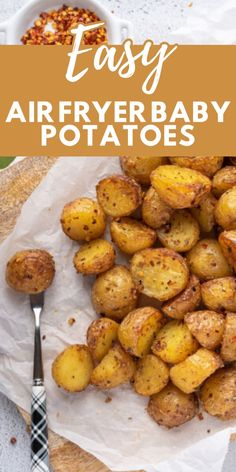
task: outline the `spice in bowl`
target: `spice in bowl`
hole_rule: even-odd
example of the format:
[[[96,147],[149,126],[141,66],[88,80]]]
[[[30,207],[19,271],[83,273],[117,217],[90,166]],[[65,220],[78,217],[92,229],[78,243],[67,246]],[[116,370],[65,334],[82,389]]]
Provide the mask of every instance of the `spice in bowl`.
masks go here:
[[[35,20],[34,25],[26,31],[26,33],[22,36],[21,40],[24,45],[71,45],[73,41],[73,36],[71,33],[71,29],[75,28],[80,23],[87,24],[101,21],[99,17],[93,12],[87,9],[80,8],[64,5],[58,9],[40,13],[39,18]],[[98,29],[85,32],[83,42],[84,45],[96,45],[107,42],[107,33],[105,27],[101,27]]]

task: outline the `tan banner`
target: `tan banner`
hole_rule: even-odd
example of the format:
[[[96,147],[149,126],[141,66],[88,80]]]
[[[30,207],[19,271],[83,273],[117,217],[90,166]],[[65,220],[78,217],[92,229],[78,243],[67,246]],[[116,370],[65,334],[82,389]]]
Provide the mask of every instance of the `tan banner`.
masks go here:
[[[133,46],[125,49],[124,45],[103,49],[96,48],[70,57],[71,47],[34,47],[0,46],[1,76],[0,136],[0,155],[120,155],[124,154],[188,156],[195,155],[236,155],[235,127],[236,119],[236,46],[164,46],[165,50],[153,45],[145,50],[145,46]]]

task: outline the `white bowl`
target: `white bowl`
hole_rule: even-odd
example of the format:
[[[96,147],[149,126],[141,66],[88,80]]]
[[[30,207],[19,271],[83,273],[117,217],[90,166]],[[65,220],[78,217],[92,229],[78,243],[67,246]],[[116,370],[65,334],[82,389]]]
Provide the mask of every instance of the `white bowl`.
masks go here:
[[[4,34],[3,44],[13,45],[17,45],[21,44],[21,38],[28,28],[30,28],[33,24],[35,19],[39,17],[39,14],[43,11],[60,8],[64,1],[59,2],[56,0],[30,0],[27,4],[20,9],[14,16],[5,22],[0,23],[0,33]],[[64,2],[69,6],[82,8],[86,8],[96,13],[100,19],[105,21],[108,35],[109,44],[119,44],[125,39],[132,36],[133,29],[132,25],[129,21],[121,19],[112,14],[103,6],[101,4],[100,0],[69,0]]]

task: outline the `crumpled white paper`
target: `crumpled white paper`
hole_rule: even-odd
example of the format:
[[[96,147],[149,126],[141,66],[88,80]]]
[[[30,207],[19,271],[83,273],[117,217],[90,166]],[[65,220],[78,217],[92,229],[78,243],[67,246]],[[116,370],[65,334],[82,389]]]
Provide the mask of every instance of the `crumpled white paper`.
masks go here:
[[[128,470],[143,469],[149,472],[199,472],[220,471],[227,450],[229,437],[236,422],[225,423],[204,414],[205,420],[201,421],[197,418],[183,426],[169,431],[156,425],[146,412],[147,399],[138,396],[129,385],[104,393],[90,387],[82,393],[71,395],[65,393],[55,385],[51,377],[51,363],[57,354],[69,344],[85,342],[87,327],[95,317],[90,298],[90,288],[93,277],[86,278],[76,274],[72,264],[72,259],[78,245],[67,238],[61,230],[59,219],[61,211],[65,203],[80,196],[95,197],[95,186],[98,180],[109,174],[120,172],[118,158],[73,158],[66,157],[58,160],[40,185],[25,204],[13,232],[0,247],[0,377],[0,390],[26,410],[30,412],[33,345],[33,318],[29,306],[28,297],[15,292],[6,286],[4,274],[7,260],[18,250],[25,248],[44,248],[54,255],[57,270],[54,283],[46,292],[45,309],[42,319],[42,335],[47,336],[43,343],[45,378],[47,391],[49,426],[57,433],[73,441],[97,457],[113,470]],[[68,324],[68,319],[73,316],[77,321],[71,328]],[[111,396],[112,402],[106,403],[107,395]]]

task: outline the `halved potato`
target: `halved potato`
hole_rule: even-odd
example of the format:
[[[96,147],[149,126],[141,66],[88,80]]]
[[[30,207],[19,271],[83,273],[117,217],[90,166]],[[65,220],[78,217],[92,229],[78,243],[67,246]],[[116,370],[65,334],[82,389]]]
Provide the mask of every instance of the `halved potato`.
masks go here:
[[[156,336],[152,346],[152,352],[156,355],[160,357],[164,362],[171,364],[176,364],[183,361],[190,355],[194,353],[198,348],[198,342],[193,337],[187,325],[182,322],[183,321],[173,320],[164,325],[159,331]]]
[[[195,391],[207,378],[215,372],[218,368],[223,367],[223,363],[219,355],[212,351],[208,350],[204,348],[200,348],[197,352],[190,356],[182,362],[174,366],[170,370],[170,377],[173,383],[181,390],[185,393],[191,393]]]
[[[220,278],[206,282],[201,285],[201,289],[202,299],[204,304],[208,309],[218,311],[236,311],[236,281],[235,277],[223,277],[225,278]]]
[[[228,312],[226,315],[225,324],[225,329],[224,331],[222,344],[221,351],[221,355],[222,359],[226,362],[231,362],[236,361],[236,313],[232,313]]]
[[[212,350],[214,350],[220,345],[223,336],[225,323],[224,316],[220,313],[214,311],[206,310],[201,310],[199,311],[191,312],[186,315],[184,320],[192,334],[198,341],[202,347]]]
[[[57,356],[52,365],[52,376],[57,385],[65,390],[73,393],[82,391],[88,386],[93,369],[93,365],[91,353],[86,345],[77,344],[70,346]]]
[[[215,217],[214,213],[216,204],[217,202],[216,198],[211,194],[213,193],[209,193],[203,198],[197,207],[191,209],[191,212],[193,216],[197,221],[201,229],[201,231],[206,233],[211,232],[215,224]]]
[[[108,352],[114,342],[117,338],[117,334],[119,325],[113,320],[108,318],[102,317],[92,322],[87,331],[87,343],[90,351],[94,360],[100,362],[102,359]]]
[[[83,244],[80,248],[76,253],[73,260],[74,266],[78,273],[81,273],[85,275],[94,274],[98,274],[104,272],[109,269],[114,265],[115,257],[115,251],[111,243],[106,240],[102,239],[98,239],[87,243]]]
[[[223,253],[229,264],[233,267],[234,271],[236,270],[236,230],[231,230],[227,231],[227,230],[221,233],[219,237],[219,243],[221,247]]]
[[[217,223],[225,229],[229,230],[236,229],[236,186],[235,186],[223,193],[217,203],[215,209],[215,216]]]
[[[106,214],[112,217],[117,218],[130,215],[132,213],[141,205],[142,201],[142,192],[141,188],[137,182],[133,179],[129,177],[121,175],[115,175],[102,179],[96,187],[98,200],[105,213]]]
[[[152,354],[149,354],[142,358],[138,360],[137,367],[134,377],[134,388],[137,393],[141,395],[148,396],[152,395],[159,392],[168,384],[169,378],[169,369],[167,365],[160,359],[156,356]]]
[[[177,252],[184,252],[188,251],[196,244],[198,240],[200,235],[200,231],[199,226],[197,222],[191,215],[188,211],[184,210],[178,210],[172,215],[170,222],[163,226],[157,229],[157,235],[162,244],[167,248],[173,250]]]
[[[151,181],[152,185],[162,199],[173,208],[180,209],[193,207],[198,205],[203,197],[211,191],[211,181],[204,175],[197,171],[187,168],[174,165],[163,165],[154,170],[151,175]]]
[[[172,384],[170,382],[162,391],[152,396],[149,401],[147,410],[149,415],[153,418],[156,423],[167,428],[171,428],[179,426],[189,421],[194,418],[198,412],[198,402],[196,397],[192,394],[188,395],[184,393]]]
[[[191,274],[187,285],[183,292],[182,292],[172,299],[166,302],[162,305],[161,309],[164,313],[166,315],[172,318],[178,319],[180,320],[184,318],[184,315],[198,307],[201,301],[201,289],[199,279],[195,275]]]
[[[102,314],[108,317],[119,321],[137,306],[138,293],[129,271],[125,266],[116,266],[104,273],[99,275],[93,285],[92,290],[92,300],[95,311],[99,314]]]
[[[117,221],[115,220],[111,221],[110,230],[112,239],[122,252],[129,254],[133,254],[138,251],[147,248],[151,247],[155,242],[157,237],[155,231],[147,226],[136,220],[128,217],[124,217]]]
[[[236,419],[236,367],[230,367],[228,368],[221,369],[216,372],[208,379],[206,381],[201,388],[200,393],[200,397],[203,407],[208,414],[219,417],[220,419],[225,420]]]
[[[153,157],[147,156],[137,157],[131,156],[127,157],[125,156],[120,157],[120,161],[122,169],[126,175],[135,179],[139,184],[146,185],[150,184],[150,176],[151,172],[159,166],[168,163],[168,157]]]
[[[213,178],[212,183],[212,190],[215,196],[219,198],[224,192],[230,189],[236,185],[236,168],[233,166],[225,166],[216,173]]]
[[[128,353],[127,354],[117,342],[108,352],[98,365],[95,368],[92,373],[91,379],[91,383],[95,386],[101,389],[109,389],[114,388],[124,383],[129,382],[133,378],[135,371],[135,362]]]
[[[145,223],[152,228],[156,229],[169,222],[174,210],[161,199],[158,194],[153,187],[150,187],[144,197],[142,207],[142,217]]]
[[[89,198],[83,197],[66,204],[63,209],[61,217],[61,222],[62,228],[64,232],[70,239],[78,241],[90,241],[98,238],[103,235],[106,225],[105,215],[100,205],[96,201]]]
[[[198,242],[190,251],[187,255],[187,262],[189,266],[191,272],[195,274],[201,280],[209,280],[217,278],[224,277],[228,276],[232,274],[232,270],[223,254],[220,244],[216,240],[212,239],[203,239]]]
[[[211,177],[222,167],[224,159],[224,157],[214,157],[216,156],[206,157],[199,156],[195,157],[171,157],[169,158],[172,163],[179,166],[189,168],[200,172],[205,175],[209,177]]]
[[[124,318],[119,327],[118,332],[118,337],[121,344],[124,349],[130,354],[139,357],[143,357],[149,352],[155,336],[158,331],[162,325],[162,315],[157,309],[150,307],[142,307],[144,308],[139,308],[131,312]]]

